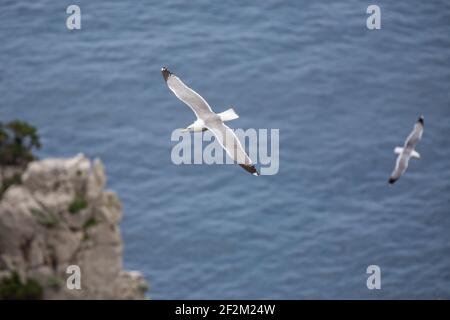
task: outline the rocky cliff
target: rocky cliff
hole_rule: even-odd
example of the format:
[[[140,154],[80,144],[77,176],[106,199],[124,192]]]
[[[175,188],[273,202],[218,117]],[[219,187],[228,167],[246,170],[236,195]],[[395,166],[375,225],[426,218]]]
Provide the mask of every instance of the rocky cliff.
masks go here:
[[[29,163],[25,170],[14,168],[1,168],[0,185],[5,185],[7,181],[15,181],[2,193],[0,201],[0,296],[6,297],[20,286],[30,287],[45,299],[143,299],[147,284],[140,272],[124,271],[122,265],[122,255],[123,245],[118,224],[122,216],[121,204],[115,193],[104,189],[106,180],[103,164],[97,159],[92,162],[81,154],[73,158],[65,159],[48,159]],[[70,276],[67,269],[70,265],[78,266],[80,271],[81,289],[68,289],[67,280]]]

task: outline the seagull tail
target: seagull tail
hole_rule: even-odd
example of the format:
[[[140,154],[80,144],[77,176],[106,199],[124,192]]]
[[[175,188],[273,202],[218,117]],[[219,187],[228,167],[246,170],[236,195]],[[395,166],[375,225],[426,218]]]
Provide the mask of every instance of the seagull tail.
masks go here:
[[[235,112],[233,108],[231,108],[227,110],[218,114],[220,118],[223,122],[237,119],[238,117],[239,119],[239,115]]]
[[[416,159],[420,159],[421,157],[419,153],[417,151],[413,150],[411,154],[411,157]]]

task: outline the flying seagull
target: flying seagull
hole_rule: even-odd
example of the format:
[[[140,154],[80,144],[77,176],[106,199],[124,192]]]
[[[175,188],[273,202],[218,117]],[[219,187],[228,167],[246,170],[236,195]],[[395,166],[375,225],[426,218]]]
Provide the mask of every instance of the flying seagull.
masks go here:
[[[419,142],[422,136],[424,127],[424,118],[425,117],[421,116],[416,123],[413,130],[408,137],[405,142],[404,147],[396,147],[393,152],[398,155],[395,168],[390,177],[389,182],[391,185],[397,181],[404,173],[408,166],[409,160],[412,156],[412,158],[420,159],[420,155],[415,149],[416,144]]]
[[[164,67],[160,70],[170,90],[182,101],[190,107],[197,117],[196,121],[183,130],[194,132],[204,131],[209,129],[222,147],[232,159],[240,165],[244,169],[254,175],[258,176],[259,174],[252,161],[246,153],[235,134],[224,122],[236,119],[239,117],[232,108],[218,114],[214,113],[208,103],[196,92],[187,86],[176,76]]]

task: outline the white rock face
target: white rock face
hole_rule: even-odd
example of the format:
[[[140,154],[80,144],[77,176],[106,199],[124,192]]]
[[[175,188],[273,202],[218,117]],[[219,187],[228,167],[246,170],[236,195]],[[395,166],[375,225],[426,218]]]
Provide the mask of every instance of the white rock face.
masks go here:
[[[93,163],[81,154],[73,158],[65,159],[53,159],[31,162],[21,177],[22,183],[8,188],[0,201],[0,277],[8,277],[14,270],[24,279],[33,279],[39,282],[44,289],[44,299],[143,299],[147,284],[142,275],[135,271],[124,271],[122,265],[122,241],[118,225],[122,216],[121,204],[114,192],[104,190],[106,179],[103,164],[97,158]],[[81,290],[68,289],[65,282],[70,275],[66,273],[66,269],[70,265],[80,266],[81,276]]]

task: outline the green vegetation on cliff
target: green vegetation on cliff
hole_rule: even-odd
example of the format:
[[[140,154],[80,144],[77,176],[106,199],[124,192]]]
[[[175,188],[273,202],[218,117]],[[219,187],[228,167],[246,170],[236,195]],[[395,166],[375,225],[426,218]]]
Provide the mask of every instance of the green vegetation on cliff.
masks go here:
[[[43,290],[39,283],[34,280],[30,279],[26,280],[26,282],[22,282],[17,272],[13,272],[11,276],[0,280],[0,300],[35,300],[42,299],[43,295]]]
[[[36,158],[32,151],[41,147],[40,140],[36,128],[25,122],[19,120],[15,120],[7,123],[0,122],[0,167],[4,167],[8,166],[15,167],[23,170],[28,163]],[[14,175],[5,178],[2,171],[0,178],[0,199],[1,199],[6,190],[12,185],[21,183],[21,173],[14,173]]]
[[[0,122],[0,165],[23,166],[35,159],[35,157],[32,152],[33,149],[37,149],[41,147],[40,140],[36,128],[25,122],[19,120],[15,120],[4,124]]]

